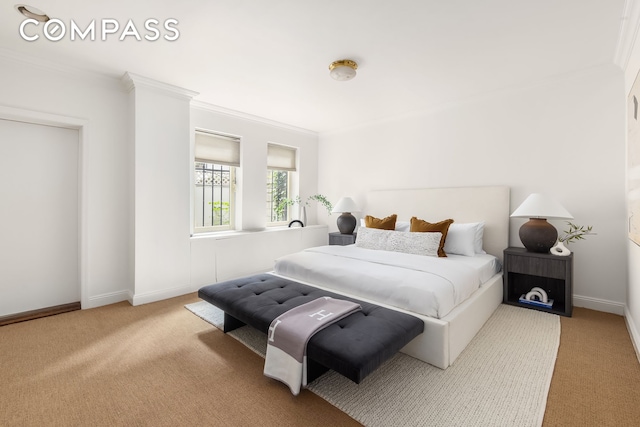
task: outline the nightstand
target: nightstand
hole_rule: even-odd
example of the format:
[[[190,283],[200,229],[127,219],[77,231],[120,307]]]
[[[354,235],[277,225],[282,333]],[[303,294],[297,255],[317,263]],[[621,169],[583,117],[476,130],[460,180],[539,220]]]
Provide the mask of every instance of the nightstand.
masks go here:
[[[354,244],[356,240],[357,233],[349,234],[342,234],[339,232],[333,232],[329,234],[329,245],[340,245],[344,246],[345,245]]]
[[[573,253],[567,256],[559,256],[548,253],[540,253],[530,252],[523,248],[510,247],[504,250],[503,270],[504,274],[503,281],[504,290],[503,295],[503,303],[529,308],[570,317],[572,313],[572,287]],[[519,302],[520,297],[527,294],[533,287],[539,287],[546,291],[548,298],[555,300],[551,308],[536,306]]]

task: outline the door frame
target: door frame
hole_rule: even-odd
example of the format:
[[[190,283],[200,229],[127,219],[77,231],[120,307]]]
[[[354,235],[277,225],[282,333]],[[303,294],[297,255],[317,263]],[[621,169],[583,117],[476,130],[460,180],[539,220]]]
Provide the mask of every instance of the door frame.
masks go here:
[[[11,107],[0,105],[0,119],[3,119],[31,124],[51,126],[69,129],[77,130],[79,138],[78,155],[78,216],[79,220],[78,227],[78,239],[79,267],[78,276],[80,284],[81,302],[81,308],[90,308],[88,286],[88,258],[87,254],[88,244],[88,190],[88,170],[86,166],[88,162],[89,120],[75,117],[47,113]]]

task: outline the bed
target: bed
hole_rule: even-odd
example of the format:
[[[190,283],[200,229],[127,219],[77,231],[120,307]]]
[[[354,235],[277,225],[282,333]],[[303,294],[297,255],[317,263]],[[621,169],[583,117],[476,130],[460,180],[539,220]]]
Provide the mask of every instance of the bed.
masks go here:
[[[398,223],[407,221],[414,216],[433,223],[451,217],[457,225],[483,222],[482,247],[478,250],[486,253],[460,255],[454,254],[442,258],[367,249],[357,245],[312,248],[279,258],[276,262],[273,274],[347,296],[413,315],[424,321],[424,332],[404,347],[402,352],[443,369],[450,367],[502,301],[503,288],[501,266],[503,249],[508,247],[510,195],[509,187],[503,186],[424,189],[385,190],[368,192],[362,214],[383,218],[393,213],[398,215]],[[427,275],[437,278],[435,286],[427,288],[418,285]],[[414,267],[415,261],[420,262],[421,268]]]

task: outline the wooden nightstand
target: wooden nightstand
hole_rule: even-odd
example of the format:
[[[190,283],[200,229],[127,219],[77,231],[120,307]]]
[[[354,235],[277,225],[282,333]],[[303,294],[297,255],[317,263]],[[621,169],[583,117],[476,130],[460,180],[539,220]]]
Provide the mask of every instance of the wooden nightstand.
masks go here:
[[[345,245],[354,244],[356,240],[357,233],[349,234],[342,234],[339,232],[333,232],[329,234],[329,245],[340,245],[344,246]]]
[[[572,316],[572,285],[573,253],[567,256],[559,256],[548,253],[540,253],[530,252],[523,248],[510,247],[504,250],[503,270],[504,274],[503,281],[504,286],[503,303],[534,309],[566,316]],[[554,300],[553,306],[549,308],[536,306],[519,302],[520,297],[527,294],[534,287],[539,287],[546,291],[548,298]]]

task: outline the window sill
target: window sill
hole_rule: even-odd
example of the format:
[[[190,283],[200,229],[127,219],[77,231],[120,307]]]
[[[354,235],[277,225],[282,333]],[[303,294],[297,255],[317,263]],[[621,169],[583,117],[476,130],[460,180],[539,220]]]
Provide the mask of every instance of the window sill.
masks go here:
[[[234,238],[249,235],[253,235],[257,233],[287,232],[291,232],[297,230],[327,228],[327,225],[311,225],[303,227],[295,227],[281,226],[267,227],[263,229],[255,230],[232,230],[212,232],[204,232],[191,235],[191,239],[195,240],[200,239],[209,239],[218,240]]]

